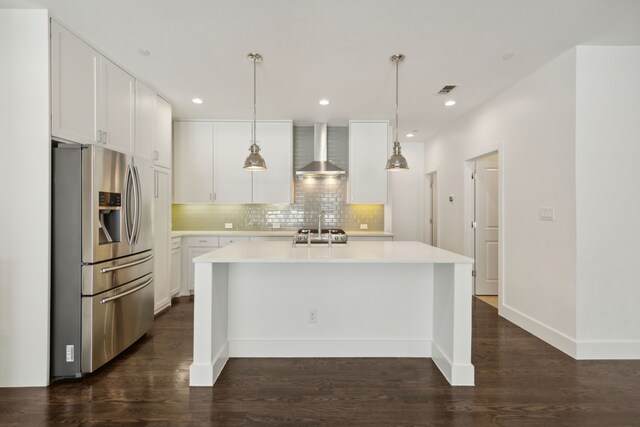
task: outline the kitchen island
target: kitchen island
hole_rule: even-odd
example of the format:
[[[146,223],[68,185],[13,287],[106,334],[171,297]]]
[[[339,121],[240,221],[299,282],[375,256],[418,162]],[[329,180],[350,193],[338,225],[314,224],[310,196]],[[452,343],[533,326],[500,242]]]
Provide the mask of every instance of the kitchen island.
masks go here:
[[[431,357],[451,385],[474,385],[474,368],[471,362],[471,337],[472,259],[418,242],[351,242],[345,245],[292,245],[287,242],[263,241],[238,242],[195,258],[194,356],[190,371],[190,386],[213,386],[229,357]]]

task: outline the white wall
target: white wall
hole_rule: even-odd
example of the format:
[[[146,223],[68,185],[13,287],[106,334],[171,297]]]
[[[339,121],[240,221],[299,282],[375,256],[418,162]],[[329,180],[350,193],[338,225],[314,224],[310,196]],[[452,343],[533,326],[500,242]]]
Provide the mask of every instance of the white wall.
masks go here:
[[[640,47],[579,47],[577,59],[577,121],[576,164],[577,186],[577,244],[578,358],[640,358],[640,282],[638,270],[640,259],[640,195],[638,171],[640,160]]]
[[[0,216],[0,386],[42,386],[48,384],[49,362],[50,192],[49,75],[49,24],[47,10],[0,10],[0,134],[0,168],[2,209]]]
[[[390,180],[392,216],[392,230],[395,241],[423,241],[424,235],[424,201],[424,143],[408,143],[404,142],[402,146],[402,152],[408,162],[409,170],[400,172],[389,172]]]
[[[500,314],[570,354],[575,355],[576,318],[575,125],[576,49],[562,55],[453,124],[430,140],[425,147],[425,172],[438,171],[438,221],[439,247],[459,253],[465,252],[465,230],[470,226],[464,220],[465,161],[499,149],[501,158],[503,219],[502,227],[504,239],[500,240],[505,252],[501,273]],[[539,207],[555,207],[556,221],[538,221]],[[448,202],[449,195],[454,195],[454,202]]]

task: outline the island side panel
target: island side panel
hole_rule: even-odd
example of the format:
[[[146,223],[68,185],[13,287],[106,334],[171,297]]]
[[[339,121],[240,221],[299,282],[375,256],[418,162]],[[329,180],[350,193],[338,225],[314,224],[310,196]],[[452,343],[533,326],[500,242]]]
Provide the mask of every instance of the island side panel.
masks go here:
[[[228,264],[222,263],[215,264],[207,263],[195,263],[195,275],[194,292],[196,296],[194,302],[194,359],[190,369],[190,386],[213,386],[229,357],[228,338]]]
[[[472,264],[436,264],[434,268],[434,307],[432,356],[434,361],[447,379],[453,385],[474,385],[474,368],[471,362],[472,316]]]
[[[234,263],[229,266],[229,339],[230,357],[431,357],[432,323],[433,264],[371,263]],[[318,320],[314,323],[309,323],[309,310],[316,310]]]

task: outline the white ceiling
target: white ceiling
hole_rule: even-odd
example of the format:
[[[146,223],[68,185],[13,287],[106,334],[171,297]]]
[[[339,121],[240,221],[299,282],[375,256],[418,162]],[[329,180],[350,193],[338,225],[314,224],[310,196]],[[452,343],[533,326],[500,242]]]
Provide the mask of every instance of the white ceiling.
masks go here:
[[[0,0],[0,7],[45,7],[60,21],[140,79],[149,83],[172,102],[176,118],[205,118],[236,119],[252,117],[252,65],[245,57],[251,51],[262,53],[264,60],[258,67],[258,119],[292,119],[300,124],[321,121],[342,125],[349,119],[394,119],[394,67],[388,58],[395,53],[404,53],[407,58],[400,66],[400,134],[417,128],[419,141],[471,110],[576,44],[640,44],[640,0],[322,0],[181,0]],[[445,84],[460,84],[452,96],[458,103],[453,109],[443,107],[444,98],[435,94]],[[326,96],[332,104],[322,108],[317,101]],[[202,106],[190,103],[193,96],[206,100]],[[516,53],[508,62],[501,58],[507,51]],[[140,48],[152,52],[148,58],[137,53]]]

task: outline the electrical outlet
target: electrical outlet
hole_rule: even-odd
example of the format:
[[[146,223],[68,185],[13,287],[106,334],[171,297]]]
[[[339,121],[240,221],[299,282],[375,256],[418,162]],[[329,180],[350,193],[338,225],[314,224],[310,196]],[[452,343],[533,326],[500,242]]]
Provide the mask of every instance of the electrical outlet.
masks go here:
[[[225,223],[225,229],[232,229],[233,227],[233,223]]]
[[[74,362],[74,345],[66,345],[66,362]]]
[[[317,323],[317,310],[315,309],[310,309],[308,315],[308,323]]]
[[[363,230],[367,230],[368,228],[368,224],[360,224],[360,229]]]
[[[278,223],[273,223],[272,226],[273,229],[280,229],[280,224]]]
[[[554,221],[555,217],[555,215],[554,208],[548,207],[542,207],[540,208],[539,209],[539,219],[543,221]]]

